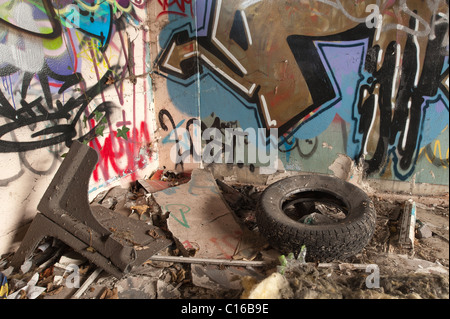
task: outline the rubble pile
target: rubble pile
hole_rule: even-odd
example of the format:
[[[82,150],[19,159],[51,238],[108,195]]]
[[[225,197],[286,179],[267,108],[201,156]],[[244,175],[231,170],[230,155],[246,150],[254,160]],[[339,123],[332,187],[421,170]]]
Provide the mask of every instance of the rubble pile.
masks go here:
[[[45,238],[30,258],[18,269],[12,269],[9,264],[13,254],[3,255],[0,260],[0,298],[21,299],[230,299],[251,298],[342,299],[449,299],[449,283],[448,200],[437,199],[435,204],[423,204],[415,197],[415,219],[412,248],[400,245],[403,215],[410,213],[404,200],[393,196],[371,195],[377,214],[375,234],[363,251],[347,260],[338,260],[330,263],[306,262],[304,258],[308,251],[307,246],[302,254],[285,256],[271,247],[259,234],[255,214],[259,197],[267,185],[248,185],[215,180],[209,172],[198,170],[188,174],[173,173],[167,170],[160,170],[146,180],[138,180],[128,188],[115,187],[98,195],[91,204],[100,205],[119,214],[162,229],[174,243],[120,278],[116,278],[79,254],[62,242],[53,238]],[[323,207],[316,207],[318,212],[328,210]]]

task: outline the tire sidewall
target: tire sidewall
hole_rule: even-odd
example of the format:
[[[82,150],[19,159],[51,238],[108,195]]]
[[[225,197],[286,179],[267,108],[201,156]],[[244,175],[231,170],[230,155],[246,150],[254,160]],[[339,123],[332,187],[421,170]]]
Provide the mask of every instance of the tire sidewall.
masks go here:
[[[283,246],[289,246],[288,240],[294,242],[296,247],[305,237],[305,242],[311,245],[314,239],[306,238],[312,234],[352,234],[356,229],[361,233],[352,235],[362,242],[355,249],[360,249],[367,244],[374,232],[375,226],[376,213],[372,202],[366,193],[357,186],[333,176],[318,174],[301,174],[296,176],[287,178],[274,183],[266,188],[261,197],[257,211],[256,219],[262,234],[267,236],[269,240]],[[347,212],[346,218],[332,224],[318,225],[303,224],[292,219],[283,212],[282,205],[290,196],[310,191],[325,193],[339,200],[346,206]],[[344,247],[346,239],[344,235],[336,236],[342,243],[335,243],[336,247]],[[292,238],[282,233],[281,229],[287,229],[298,238]],[[275,231],[270,228],[277,228],[279,234],[274,236]],[[342,255],[348,255],[352,253],[343,251]],[[357,223],[358,227],[354,227]]]

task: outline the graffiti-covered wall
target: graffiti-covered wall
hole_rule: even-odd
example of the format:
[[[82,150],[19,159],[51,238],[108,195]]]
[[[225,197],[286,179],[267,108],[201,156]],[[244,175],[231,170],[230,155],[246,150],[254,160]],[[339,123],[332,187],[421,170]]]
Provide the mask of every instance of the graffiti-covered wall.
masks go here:
[[[449,148],[448,53],[448,1],[390,0],[373,1],[297,0],[182,0],[176,1],[152,1],[152,30],[159,48],[153,66],[158,77],[155,96],[159,123],[163,131],[161,144],[177,156],[175,166],[184,165],[199,153],[192,141],[200,139],[203,147],[222,144],[222,162],[226,161],[227,131],[250,132],[244,140],[251,156],[258,149],[277,148],[278,169],[331,173],[329,166],[342,154],[362,165],[366,177],[374,179],[448,185]],[[249,136],[264,136],[259,129],[266,130],[266,143],[252,141]],[[269,129],[276,129],[277,139],[269,138]]]
[[[154,113],[151,109],[152,91],[149,64],[149,33],[146,24],[147,0],[30,0],[22,1],[0,0],[0,200],[2,204],[0,211],[0,248],[10,245],[14,230],[35,216],[37,204],[72,142],[76,140],[86,143],[98,151],[99,160],[92,177],[89,191],[93,193],[116,182],[134,179],[150,171],[156,162],[151,143],[154,130]]]
[[[35,216],[37,204],[72,142],[77,139],[98,151],[99,161],[92,175],[89,192],[93,194],[117,183],[125,183],[150,174],[159,166],[179,170],[216,163],[249,165],[251,172],[270,173],[278,169],[332,174],[332,164],[343,156],[362,166],[366,178],[380,181],[409,182],[448,186],[449,147],[448,42],[448,0],[373,0],[369,1],[305,0],[0,0],[0,202],[0,252],[13,243],[17,229]]]

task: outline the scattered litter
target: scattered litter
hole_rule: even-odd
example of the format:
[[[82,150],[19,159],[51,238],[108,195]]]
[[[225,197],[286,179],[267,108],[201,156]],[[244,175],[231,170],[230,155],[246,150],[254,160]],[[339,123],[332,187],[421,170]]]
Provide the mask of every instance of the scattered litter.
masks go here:
[[[87,278],[83,284],[71,298],[72,299],[78,299],[84,293],[100,274],[103,270],[100,268],[96,268],[93,273]]]
[[[45,242],[38,246],[37,249],[41,251],[41,252],[45,252],[51,245],[50,241],[45,241]]]
[[[287,269],[298,266],[299,265],[306,264],[306,255],[307,249],[305,245],[303,245],[299,254],[297,258],[296,259],[293,253],[289,253],[287,257],[284,255],[279,256],[280,266],[277,267],[277,271],[281,274],[284,275]]]
[[[82,299],[148,299],[213,298],[271,299],[280,298],[311,299],[326,298],[352,299],[369,298],[437,298],[448,299],[448,237],[448,213],[439,211],[422,203],[417,203],[418,213],[413,210],[415,201],[389,200],[377,195],[377,228],[371,243],[360,253],[348,259],[326,262],[306,262],[306,245],[298,252],[282,255],[263,240],[261,244],[255,240],[259,233],[255,218],[255,208],[259,198],[266,186],[238,184],[236,179],[224,178],[217,180],[207,172],[192,172],[186,182],[182,183],[181,175],[165,170],[161,170],[149,179],[135,182],[131,189],[113,188],[97,196],[94,202],[117,213],[159,228],[145,230],[141,235],[151,240],[170,235],[176,240],[176,245],[168,246],[152,256],[122,278],[116,278],[100,267],[92,269],[93,264],[76,252],[72,255],[67,246],[56,239],[41,242],[35,252],[22,266],[22,271],[12,268],[6,258],[0,261],[0,299],[38,298],[43,299],[63,298]],[[309,222],[318,222],[316,214],[333,219],[331,208],[314,205],[303,219],[312,218]],[[373,266],[380,267],[379,287],[367,288],[368,269]],[[65,281],[73,272],[74,265],[79,268],[81,285],[68,289]],[[130,237],[113,224],[110,231],[124,240]],[[155,192],[148,192],[148,181],[156,187],[156,182],[165,184],[165,188]],[[413,249],[400,245],[400,231],[405,224],[401,237],[410,243],[415,241]],[[436,243],[444,244],[444,251],[430,249]],[[275,180],[278,174],[268,177]]]
[[[314,213],[304,216],[299,220],[299,222],[310,225],[315,225],[332,224],[334,221],[330,218],[325,215],[315,212]]]
[[[42,287],[36,286],[37,283],[39,279],[39,273],[35,273],[32,277],[30,281],[28,281],[27,285],[19,290],[11,294],[6,298],[9,299],[35,299],[41,295],[46,289],[46,287]]]
[[[33,265],[32,261],[30,260],[25,260],[25,261],[20,267],[20,269],[22,273],[26,273],[30,270]]]
[[[129,276],[120,280],[116,283],[114,288],[117,289],[117,299],[155,299],[157,296],[156,283],[159,279],[145,276],[136,276],[132,275],[134,276]]]
[[[11,273],[12,275],[14,271],[14,267],[10,266],[8,268],[2,271],[3,275],[7,276],[7,277],[11,275]]]
[[[103,292],[100,296],[99,299],[119,299],[118,294],[118,288],[116,287],[112,289],[106,288],[105,288]]]
[[[415,271],[415,273],[422,274],[442,274],[448,276],[449,274],[449,273],[448,269],[447,269],[441,265],[436,264],[436,266],[432,266],[424,268],[419,268],[419,269]]]
[[[206,288],[215,291],[227,291],[229,292],[234,291],[239,293],[243,288],[242,283],[242,279],[248,277],[255,278],[255,280],[260,280],[264,279],[264,276],[251,268],[233,267],[224,267],[209,265],[204,265],[196,264],[191,266],[192,283],[196,286]]]
[[[273,273],[268,277],[258,284],[253,287],[248,295],[248,299],[288,299],[293,297],[293,293],[290,287],[288,280],[284,276],[279,273]]]
[[[302,264],[304,264],[306,262],[306,258],[307,248],[305,245],[303,245],[300,252],[298,257],[297,258],[298,261]]]
[[[448,277],[449,273],[449,268],[442,265],[438,263],[418,258],[414,258],[404,254],[379,254],[374,261],[377,264],[383,264],[386,270],[388,266],[393,269],[390,271],[394,274],[404,274],[428,271],[432,274],[433,270],[440,269],[437,273],[445,273]]]
[[[7,276],[0,272],[0,299],[6,299],[6,296],[7,298],[9,292],[8,285]]]
[[[402,247],[407,248],[413,249],[414,247],[415,230],[416,218],[416,203],[411,199],[407,201],[406,200],[401,219],[401,222],[399,238],[399,243]]]
[[[73,251],[70,251],[70,252],[61,256],[59,260],[55,265],[56,267],[65,268],[70,265],[74,265],[79,266],[87,261],[86,260],[86,259],[82,257],[78,254]]]
[[[135,206],[131,206],[131,208],[132,212],[136,212],[139,216],[140,218],[151,209],[150,208],[148,205],[137,205]]]
[[[162,280],[157,280],[156,286],[157,290],[157,298],[160,299],[178,299],[182,296],[180,292],[177,288],[170,284],[168,284]]]
[[[164,190],[170,187],[169,183],[164,181],[154,180],[138,180],[137,182],[139,186],[137,187],[141,187],[148,193],[152,193]]]
[[[191,178],[191,173],[187,172],[183,172],[179,173],[166,170],[159,170],[154,173],[150,179],[141,179],[137,181],[137,187],[142,188],[148,193],[154,193],[159,191],[163,191],[169,188],[181,185],[187,183]]]

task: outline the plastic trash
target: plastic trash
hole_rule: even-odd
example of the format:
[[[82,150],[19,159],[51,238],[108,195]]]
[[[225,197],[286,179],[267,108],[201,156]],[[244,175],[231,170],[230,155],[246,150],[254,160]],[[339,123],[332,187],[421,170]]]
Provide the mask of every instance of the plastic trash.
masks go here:
[[[297,258],[300,263],[305,264],[306,262],[306,257],[307,249],[305,245],[303,245],[299,254],[298,258]]]
[[[314,225],[331,224],[335,222],[330,218],[320,213],[314,212],[314,213],[304,216],[299,220],[302,223],[310,225]]]
[[[8,295],[8,283],[7,278],[4,274],[0,272],[0,299],[6,299],[6,298]]]
[[[10,295],[9,295],[7,299],[20,299],[21,297],[21,293],[19,293],[23,290],[26,295],[27,299],[35,299],[41,295],[46,289],[45,287],[41,287],[37,286],[36,285],[39,279],[39,273],[35,273],[25,287],[24,287]]]
[[[299,265],[306,264],[306,255],[307,249],[305,245],[303,245],[299,254],[297,258],[296,259],[293,253],[289,253],[288,256],[283,255],[279,256],[280,266],[277,266],[277,271],[282,275],[284,275],[286,271],[287,270],[293,267],[295,267]]]
[[[288,299],[293,297],[293,293],[288,281],[285,277],[278,273],[272,273],[271,275],[258,284],[253,287],[247,299]]]

